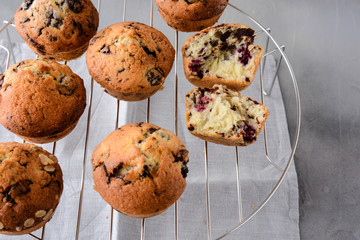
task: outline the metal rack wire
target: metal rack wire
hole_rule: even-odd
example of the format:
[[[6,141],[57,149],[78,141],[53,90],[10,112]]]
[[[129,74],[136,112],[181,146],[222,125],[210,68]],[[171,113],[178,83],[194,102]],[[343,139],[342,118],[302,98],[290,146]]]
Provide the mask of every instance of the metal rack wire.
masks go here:
[[[265,156],[269,163],[281,173],[281,175],[273,189],[265,199],[247,216],[243,216],[239,159],[238,147],[235,147],[235,152],[237,187],[237,203],[238,207],[239,223],[232,227],[221,235],[213,238],[212,234],[210,189],[209,182],[208,143],[204,140],[205,178],[205,189],[207,236],[208,240],[224,238],[241,227],[260,211],[270,199],[279,187],[283,180],[288,170],[291,163],[297,146],[300,128],[301,115],[300,110],[301,109],[298,89],[295,76],[289,61],[284,53],[285,47],[278,44],[272,36],[269,28],[265,28],[253,18],[229,2],[229,6],[252,21],[260,29],[255,35],[266,34],[267,38],[265,49],[265,53],[260,64],[260,80],[261,102],[264,103],[264,95],[270,96],[276,79],[281,61],[284,61],[289,72],[294,89],[297,113],[297,125],[293,142],[288,160],[285,167],[280,166],[270,157],[268,148],[267,137],[267,128],[265,124],[263,131],[264,133],[264,142]],[[91,122],[91,113],[93,102],[93,95],[94,81],[92,78],[89,99],[84,147],[83,151],[82,174],[81,178],[76,230],[75,239],[79,239],[82,210],[85,176],[85,168],[88,158],[87,153],[90,124]],[[179,32],[175,31],[175,60],[174,67],[175,77],[174,94],[175,98],[174,105],[174,133],[178,136],[178,65],[179,43]],[[279,51],[280,57],[276,66],[276,73],[273,77],[269,88],[265,90],[263,84],[263,76],[266,62],[265,60],[267,56],[272,54]],[[174,211],[174,239],[178,240],[178,204],[176,201]],[[11,40],[8,31],[8,26],[13,25],[13,20],[8,22],[4,20],[4,26],[0,31],[0,33],[6,30],[10,46],[12,46]],[[6,70],[10,63],[10,59],[13,54],[13,49],[8,49],[0,45],[0,47],[7,52],[7,59]],[[109,239],[112,240],[113,228],[113,215],[114,209],[111,207],[110,218],[110,224]],[[121,101],[117,100],[115,129],[118,129],[119,119],[119,112]],[[145,232],[146,220],[142,218],[141,225],[141,240],[145,240]],[[153,19],[154,13],[153,0],[149,0],[151,1],[149,26],[153,26]],[[147,102],[146,122],[150,122],[151,109],[150,108],[150,97]],[[29,234],[33,239],[44,240],[45,226],[43,226],[40,237],[33,234]],[[123,0],[123,21],[126,21],[126,16],[127,0]],[[268,51],[269,40],[276,46],[274,50]],[[56,147],[56,142],[54,142],[52,151],[55,155]],[[98,0],[98,11],[100,14],[101,0]]]

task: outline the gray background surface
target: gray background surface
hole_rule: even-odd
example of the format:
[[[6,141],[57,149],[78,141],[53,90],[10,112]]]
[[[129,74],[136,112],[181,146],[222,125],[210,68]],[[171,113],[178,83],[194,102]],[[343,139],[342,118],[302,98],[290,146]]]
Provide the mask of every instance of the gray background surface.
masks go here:
[[[360,106],[360,82],[358,78],[360,73],[359,48],[360,0],[321,0],[315,1],[279,0],[275,1],[265,0],[252,1],[248,0],[231,0],[230,2],[239,7],[254,17],[266,27],[271,27],[272,34],[279,43],[286,45],[286,53],[291,62],[296,75],[300,91],[303,115],[300,138],[297,151],[295,155],[295,162],[299,178],[300,194],[300,225],[301,239],[360,239],[359,221],[360,211],[358,205],[360,190],[359,164],[358,157],[360,141],[359,135],[360,131]],[[290,85],[280,80],[286,105],[290,134],[294,133],[296,113],[292,103],[293,95]],[[1,0],[0,20],[10,19],[20,4],[21,0]],[[109,4],[113,4],[119,0],[104,0]],[[108,23],[106,18],[103,23]]]

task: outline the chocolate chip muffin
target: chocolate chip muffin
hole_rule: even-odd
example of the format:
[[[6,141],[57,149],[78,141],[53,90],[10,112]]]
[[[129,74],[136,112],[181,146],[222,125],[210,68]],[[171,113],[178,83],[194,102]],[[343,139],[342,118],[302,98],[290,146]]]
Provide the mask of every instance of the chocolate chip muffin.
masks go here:
[[[199,31],[216,23],[219,18],[226,7],[228,3],[228,0],[155,0],[156,3],[159,9],[160,14],[166,23],[171,27],[177,30],[185,32],[190,32]]]
[[[71,132],[76,125],[86,106],[86,93],[83,81],[80,77],[73,73],[68,66],[60,64],[54,61],[39,60],[27,60],[19,62],[8,69],[0,79],[0,124],[23,139],[31,142],[42,143],[53,142],[65,136]]]
[[[190,82],[198,87],[205,87],[210,88],[215,84],[222,84],[235,91],[240,91],[245,89],[250,86],[254,78],[264,50],[259,46],[254,46],[254,30],[242,24],[221,24],[204,30],[193,36],[186,41],[182,49],[184,70],[186,77]]]
[[[187,175],[188,152],[181,140],[174,134],[166,130],[152,124],[144,123],[132,123],[124,126],[113,132],[102,141],[94,151],[91,159],[93,170],[93,176],[96,189],[105,201],[109,203],[116,210],[128,216],[138,218],[151,217],[161,213],[177,201],[185,189],[186,185],[185,179]]]
[[[96,33],[99,22],[99,18],[98,13],[91,0],[25,0],[16,12],[14,20],[15,20],[16,28],[20,35],[33,51],[41,57],[53,59],[60,61],[70,60],[79,57],[86,51],[89,41]]]
[[[0,234],[13,235],[27,234],[40,228],[51,219],[60,200],[63,188],[62,172],[56,157],[39,147],[31,144],[22,144],[14,142],[0,143]]]
[[[186,112],[185,114],[187,127],[190,133],[202,139],[216,143],[232,146],[246,146],[255,142],[264,125],[269,113],[266,107],[251,98],[230,90],[221,85],[215,85],[213,89],[203,88],[192,89],[186,96]]]
[[[91,40],[86,56],[87,66],[90,74],[105,90],[109,94],[121,100],[132,101],[137,101],[145,99],[151,96],[159,90],[163,88],[163,84],[173,65],[175,53],[174,49],[168,39],[159,31],[142,23],[130,22],[122,22],[110,26],[102,30]]]

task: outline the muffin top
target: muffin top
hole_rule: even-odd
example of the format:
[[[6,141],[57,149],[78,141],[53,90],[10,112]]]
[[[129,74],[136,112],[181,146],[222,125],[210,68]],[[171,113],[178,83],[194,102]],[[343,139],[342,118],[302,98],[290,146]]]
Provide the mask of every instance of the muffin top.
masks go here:
[[[23,144],[12,142],[0,143],[0,234],[21,234],[28,229],[34,231],[37,225],[50,219],[60,199],[63,187],[62,172],[56,157],[39,147],[31,144]]]
[[[55,135],[67,129],[70,125],[75,124],[83,113],[86,103],[86,93],[83,81],[80,77],[73,73],[68,66],[60,64],[54,61],[38,60],[27,60],[19,62],[8,69],[0,79],[0,123],[6,128],[16,134],[28,137],[41,137]]]
[[[207,19],[213,17],[222,13],[227,5],[228,0],[155,0],[156,3],[160,10],[165,13],[165,14],[177,19],[186,19],[194,21],[195,20],[202,20]]]
[[[122,22],[110,26],[98,32],[90,42],[86,57],[87,65],[90,75],[101,85],[105,88],[126,94],[152,92],[160,89],[173,64],[175,53],[174,49],[168,39],[159,31],[142,23],[130,22]]]
[[[87,45],[89,40],[96,34],[99,22],[98,12],[90,0],[25,0],[23,4],[20,6],[15,15],[15,19],[16,28],[23,39],[30,45],[36,49],[38,54],[44,56],[61,52],[65,52],[80,48],[84,45]]]
[[[165,210],[177,200],[185,189],[186,183],[185,179],[188,172],[187,164],[188,160],[188,152],[180,139],[172,133],[155,125],[146,123],[132,123],[124,126],[118,129],[105,138],[94,151],[91,159],[92,163],[95,188],[106,201],[117,210],[131,217],[149,217],[160,213]]]

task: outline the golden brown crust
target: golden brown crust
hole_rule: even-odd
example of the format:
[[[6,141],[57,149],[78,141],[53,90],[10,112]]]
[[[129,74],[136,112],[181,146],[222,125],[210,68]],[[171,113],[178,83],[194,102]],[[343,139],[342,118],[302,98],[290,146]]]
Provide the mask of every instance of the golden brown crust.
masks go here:
[[[142,23],[130,22],[122,22],[110,26],[102,30],[91,40],[86,56],[87,67],[91,76],[111,95],[121,100],[132,101],[138,101],[149,97],[162,88],[166,77],[171,70],[174,61],[175,51],[168,39],[159,31]]]
[[[170,132],[155,125],[146,123],[133,123],[124,126],[113,132],[102,141],[94,151],[92,157],[93,176],[96,189],[105,201],[107,202],[118,211],[131,217],[141,218],[154,216],[164,211],[180,198],[186,186],[185,178],[187,173],[188,152],[180,139],[175,135]]]
[[[240,79],[232,79],[222,78],[215,75],[207,74],[202,75],[204,76],[199,77],[197,73],[192,72],[190,66],[192,62],[192,57],[187,57],[186,52],[187,49],[194,39],[202,35],[207,34],[211,30],[219,28],[228,28],[233,30],[236,29],[250,29],[247,25],[241,24],[221,24],[216,26],[207,28],[187,39],[182,48],[184,70],[186,78],[193,84],[198,87],[205,88],[212,88],[216,84],[224,85],[232,90],[237,91],[241,91],[249,87],[252,83],[257,71],[258,66],[262,58],[263,53],[263,49],[259,46],[253,46],[260,50],[260,54],[254,57],[254,62],[248,67],[248,71],[252,74],[249,77]]]
[[[86,91],[82,79],[71,71],[69,67],[58,63],[54,61],[39,60],[27,60],[17,63],[11,67],[5,72],[3,82],[0,88],[0,123],[6,128],[24,139],[39,143],[52,142],[57,140],[68,134],[75,127],[85,108],[86,104]]]
[[[30,144],[23,144],[12,142],[7,143],[0,143],[0,234],[13,235],[27,234],[38,229],[50,220],[59,202],[63,188],[62,172],[55,156],[47,152],[40,147]]]
[[[167,24],[177,30],[187,32],[198,31],[205,28],[213,25],[218,19],[228,4],[228,0],[164,0],[155,0],[158,7],[161,15]]]
[[[60,61],[70,60],[79,57],[86,51],[89,41],[95,34],[97,30],[99,22],[98,12],[90,0],[79,0],[73,1],[65,0],[61,1],[51,0],[34,0],[32,1],[26,1],[20,6],[15,15],[15,19],[16,28],[20,35],[33,51],[42,57],[53,59]]]
[[[199,31],[207,27],[214,25],[218,20],[222,14],[222,13],[219,14],[214,16],[207,19],[199,20],[195,20],[183,19],[173,18],[170,16],[165,14],[163,11],[159,10],[159,11],[161,15],[164,20],[168,25],[176,30],[184,32],[194,32]]]

